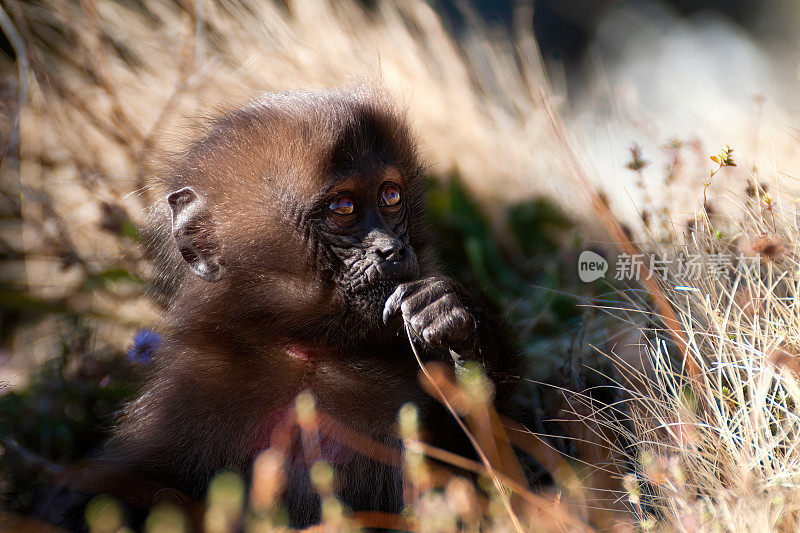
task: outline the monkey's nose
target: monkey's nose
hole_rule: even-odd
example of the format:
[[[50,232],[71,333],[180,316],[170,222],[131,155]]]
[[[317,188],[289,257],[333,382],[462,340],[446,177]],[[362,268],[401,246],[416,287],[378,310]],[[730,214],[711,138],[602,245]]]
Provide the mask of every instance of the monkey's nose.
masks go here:
[[[375,268],[382,281],[407,281],[416,278],[419,268],[416,256],[412,247],[403,245],[401,242],[400,246],[388,248],[375,248],[374,250],[376,261]]]
[[[372,250],[378,257],[385,261],[395,262],[403,259],[405,254],[405,249],[406,247],[402,241],[394,236],[380,235],[378,239],[377,237],[373,242]]]

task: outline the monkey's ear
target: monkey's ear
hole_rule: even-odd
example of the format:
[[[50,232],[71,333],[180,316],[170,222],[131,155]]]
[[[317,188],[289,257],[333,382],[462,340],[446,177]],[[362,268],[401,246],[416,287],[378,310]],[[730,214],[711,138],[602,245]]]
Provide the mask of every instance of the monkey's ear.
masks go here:
[[[193,272],[205,281],[212,282],[218,281],[223,273],[223,265],[221,259],[221,247],[216,238],[211,214],[202,197],[197,194],[192,187],[185,187],[172,193],[167,197],[172,213],[172,233],[181,254]]]

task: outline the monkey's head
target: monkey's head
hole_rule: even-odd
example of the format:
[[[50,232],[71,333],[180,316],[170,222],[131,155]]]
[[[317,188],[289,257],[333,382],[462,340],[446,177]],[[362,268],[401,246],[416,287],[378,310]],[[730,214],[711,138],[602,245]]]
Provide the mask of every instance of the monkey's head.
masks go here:
[[[166,184],[172,236],[183,263],[193,274],[184,277],[178,296],[182,308],[195,306],[207,313],[236,315],[238,323],[282,325],[307,330],[356,321],[362,326],[379,327],[382,306],[397,285],[432,271],[423,224],[423,184],[416,146],[404,117],[379,90],[359,89],[346,91],[282,93],[267,95],[212,121],[204,135],[181,154]]]

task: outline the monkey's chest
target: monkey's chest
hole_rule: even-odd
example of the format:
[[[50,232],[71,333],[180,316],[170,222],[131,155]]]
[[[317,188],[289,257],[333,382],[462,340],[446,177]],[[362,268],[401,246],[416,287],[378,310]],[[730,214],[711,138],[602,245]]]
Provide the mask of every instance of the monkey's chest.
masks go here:
[[[320,460],[342,467],[349,464],[361,462],[364,458],[391,465],[400,464],[400,442],[397,436],[397,418],[400,408],[406,403],[411,402],[422,408],[431,398],[421,389],[415,369],[396,363],[399,357],[392,360],[367,359],[363,361],[333,362],[304,366],[312,369],[278,380],[284,387],[277,395],[282,398],[281,406],[272,409],[259,421],[249,452],[253,457],[267,448],[281,450],[288,464],[299,467],[311,465]]]

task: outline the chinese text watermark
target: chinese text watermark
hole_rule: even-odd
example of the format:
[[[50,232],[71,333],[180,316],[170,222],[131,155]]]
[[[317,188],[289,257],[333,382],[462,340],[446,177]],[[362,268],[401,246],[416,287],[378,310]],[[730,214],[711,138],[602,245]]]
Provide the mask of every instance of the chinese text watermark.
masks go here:
[[[602,278],[620,281],[636,281],[655,277],[664,278],[671,277],[688,281],[711,277],[723,280],[731,280],[738,274],[752,273],[757,272],[761,265],[761,258],[757,256],[741,254],[712,253],[708,254],[679,252],[674,258],[655,253],[620,254],[616,256],[612,267],[606,258],[593,251],[585,250],[578,257],[578,273],[581,281],[589,283]]]

